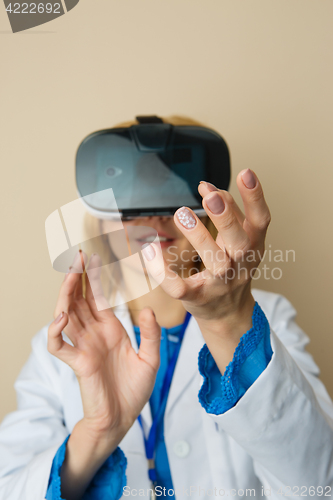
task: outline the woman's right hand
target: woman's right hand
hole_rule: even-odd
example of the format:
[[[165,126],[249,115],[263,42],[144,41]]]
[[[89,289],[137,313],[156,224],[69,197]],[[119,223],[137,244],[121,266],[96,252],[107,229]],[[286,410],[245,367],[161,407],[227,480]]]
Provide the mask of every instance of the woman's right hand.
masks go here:
[[[138,354],[133,348],[126,331],[111,309],[98,310],[95,303],[105,301],[100,280],[100,258],[94,253],[89,262],[89,277],[86,281],[86,299],[82,293],[82,272],[81,261],[86,263],[87,257],[82,251],[76,255],[74,262],[61,287],[54,315],[55,321],[50,325],[48,333],[48,351],[71,367],[76,374],[80,387],[84,413],[83,423],[85,431],[94,436],[102,436],[106,443],[108,435],[118,435],[120,440],[133,424],[152,393],[159,364],[160,328],[151,309],[145,308],[140,312],[139,319],[141,342]],[[63,340],[61,331],[64,331],[73,344],[73,346]],[[110,439],[110,448],[107,452],[111,453],[118,443],[114,443],[114,439]]]
[[[61,469],[61,496],[67,500],[80,500],[91,480],[104,462],[113,452],[133,424],[152,393],[159,364],[160,328],[151,309],[146,308],[141,311],[139,317],[141,340],[139,352],[135,352],[125,329],[109,307],[103,293],[100,277],[101,262],[98,255],[93,254],[88,265],[89,278],[86,282],[86,298],[82,292],[82,270],[88,257],[80,251],[75,257],[73,265],[62,284],[54,314],[55,320],[49,327],[48,336],[48,351],[70,366],[76,374],[80,387],[84,416],[75,426],[67,442],[65,459]],[[62,331],[66,333],[73,346],[63,340]]]

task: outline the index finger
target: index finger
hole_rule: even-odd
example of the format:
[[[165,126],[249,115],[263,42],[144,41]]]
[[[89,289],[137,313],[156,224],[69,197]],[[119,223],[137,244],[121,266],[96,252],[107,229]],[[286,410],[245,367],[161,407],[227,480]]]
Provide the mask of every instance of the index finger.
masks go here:
[[[80,249],[79,251],[78,266],[80,270],[81,274],[81,279],[77,282],[74,293],[74,299],[80,298],[80,297],[85,295],[85,291],[87,290],[84,289],[86,276],[85,269],[86,263],[88,259],[87,260],[87,255]],[[72,265],[75,269],[77,266]],[[72,271],[73,273],[73,269],[72,267]]]
[[[110,319],[110,316],[115,316],[107,299],[104,293],[101,279],[102,261],[98,254],[94,253],[91,256],[86,272],[86,298],[92,313],[96,320],[102,321],[106,319]]]
[[[74,257],[73,266],[69,270],[61,286],[58,297],[56,305],[54,312],[54,319],[63,311],[67,313],[70,305],[73,302],[74,298],[75,291],[78,285],[80,286],[80,284],[82,273],[81,256],[79,252]],[[85,260],[87,258],[84,256]]]

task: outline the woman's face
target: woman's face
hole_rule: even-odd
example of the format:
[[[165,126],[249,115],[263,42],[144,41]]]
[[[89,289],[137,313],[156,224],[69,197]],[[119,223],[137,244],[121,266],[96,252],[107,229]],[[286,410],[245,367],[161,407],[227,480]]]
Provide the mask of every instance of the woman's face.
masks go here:
[[[183,278],[187,277],[189,273],[195,273],[199,266],[197,253],[187,239],[174,223],[173,217],[159,216],[146,216],[122,221],[128,238],[127,245],[130,244],[130,249],[132,254],[141,251],[143,244],[152,242],[158,236],[163,256],[170,269],[176,272]],[[120,241],[120,238],[115,238],[110,232],[112,223],[108,221],[103,221],[104,231],[109,234],[109,244],[114,254],[120,259],[124,257],[124,241]],[[200,219],[205,223],[207,216]]]

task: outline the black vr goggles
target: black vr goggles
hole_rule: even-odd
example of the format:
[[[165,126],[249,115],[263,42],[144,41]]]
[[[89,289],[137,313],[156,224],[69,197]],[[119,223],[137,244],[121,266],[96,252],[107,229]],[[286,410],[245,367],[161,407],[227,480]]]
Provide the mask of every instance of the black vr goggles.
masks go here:
[[[155,215],[172,216],[178,208],[185,205],[190,208],[198,215],[205,215],[198,190],[198,185],[201,180],[210,182],[222,189],[228,190],[230,179],[230,160],[228,148],[223,138],[213,130],[201,126],[185,125],[169,125],[156,116],[135,117],[139,124],[128,127],[111,128],[92,133],[83,140],[78,149],[76,157],[76,180],[78,192],[88,211],[98,218],[109,219],[116,217],[129,218]]]

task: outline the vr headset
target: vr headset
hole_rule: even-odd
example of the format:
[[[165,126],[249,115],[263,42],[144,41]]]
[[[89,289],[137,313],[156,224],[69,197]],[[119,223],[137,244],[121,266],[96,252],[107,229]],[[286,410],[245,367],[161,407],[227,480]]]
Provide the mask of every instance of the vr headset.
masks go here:
[[[158,116],[136,116],[137,125],[107,129],[95,132],[87,136],[79,146],[76,157],[76,180],[78,193],[87,210],[97,218],[110,219],[120,216],[124,219],[156,215],[172,216],[178,208],[185,205],[193,210],[198,216],[205,215],[198,190],[198,185],[201,180],[209,181],[222,189],[228,190],[230,179],[230,158],[227,144],[219,134],[212,130],[201,126],[185,125],[176,126],[165,123]]]

